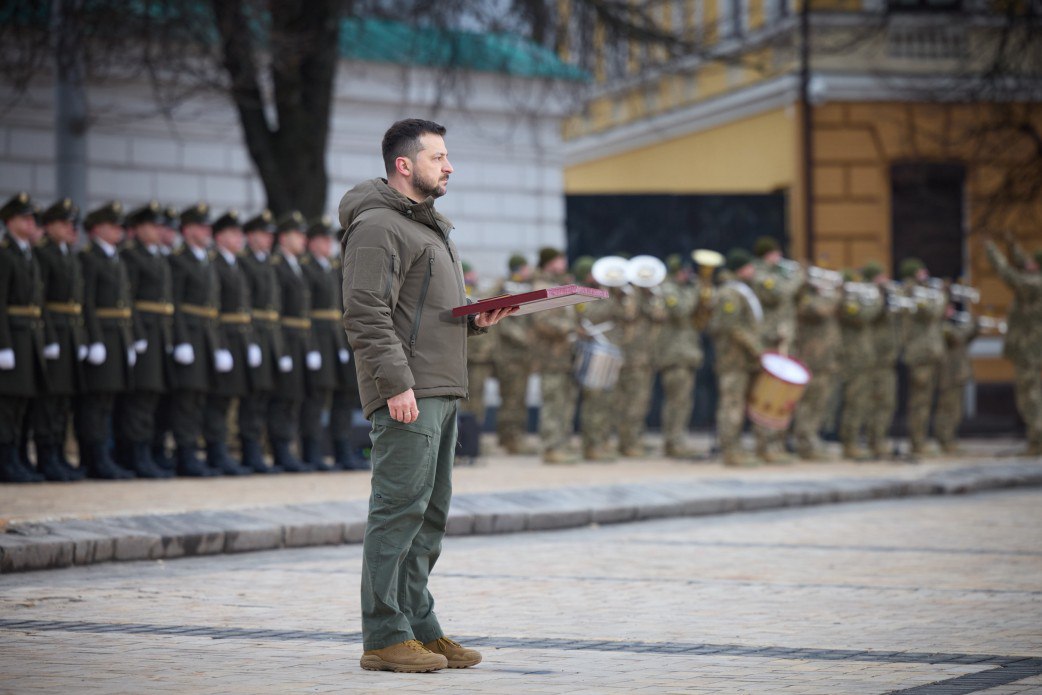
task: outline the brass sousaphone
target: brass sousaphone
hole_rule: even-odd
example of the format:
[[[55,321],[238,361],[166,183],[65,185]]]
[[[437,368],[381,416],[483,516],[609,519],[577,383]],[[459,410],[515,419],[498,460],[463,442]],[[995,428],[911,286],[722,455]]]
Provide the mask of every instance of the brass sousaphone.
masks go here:
[[[692,319],[697,330],[704,330],[708,323],[711,316],[714,297],[713,280],[713,274],[716,268],[725,264],[725,258],[719,252],[707,249],[697,249],[690,254],[692,258],[698,265],[698,270],[700,278],[699,301]]]

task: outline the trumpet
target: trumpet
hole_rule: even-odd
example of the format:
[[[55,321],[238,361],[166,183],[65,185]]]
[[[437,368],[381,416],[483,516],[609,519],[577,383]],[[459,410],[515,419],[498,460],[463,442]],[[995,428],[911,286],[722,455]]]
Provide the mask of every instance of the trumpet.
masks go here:
[[[894,293],[888,293],[886,296],[886,303],[888,310],[892,313],[897,313],[902,312],[912,314],[916,313],[918,309],[918,305],[916,301],[908,297]]]
[[[851,295],[863,304],[869,303],[878,299],[880,294],[880,289],[875,284],[869,283],[848,281],[843,283],[842,287],[845,293]]]
[[[815,266],[810,266],[807,270],[807,282],[821,291],[835,291],[844,285],[844,279],[842,273]]]
[[[976,288],[971,286],[960,284],[952,284],[949,288],[950,295],[953,301],[975,304],[980,302],[980,291]]]
[[[925,286],[914,286],[912,290],[912,297],[918,301],[927,302],[936,302],[940,303],[945,302],[945,296],[942,290],[932,284]]]
[[[784,274],[789,277],[795,276],[802,272],[802,266],[799,262],[782,257],[777,261],[777,265]]]
[[[996,332],[1005,336],[1008,326],[1007,320],[990,316],[984,316],[974,317],[971,313],[964,311],[954,312],[951,318],[954,322],[962,324],[967,324],[971,323],[975,320],[982,331]]]

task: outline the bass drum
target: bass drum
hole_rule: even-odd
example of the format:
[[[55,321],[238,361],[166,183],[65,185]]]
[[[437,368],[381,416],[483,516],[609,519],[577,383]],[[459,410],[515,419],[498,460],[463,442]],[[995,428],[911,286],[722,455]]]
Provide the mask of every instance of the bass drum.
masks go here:
[[[584,388],[592,390],[608,390],[613,388],[618,380],[619,372],[623,363],[623,358],[621,350],[610,343],[587,340],[578,344],[573,373],[577,382]]]
[[[748,417],[753,423],[772,430],[784,430],[788,428],[795,409],[812,375],[810,371],[803,363],[779,353],[769,352],[761,356],[761,370],[753,384],[747,406]]]

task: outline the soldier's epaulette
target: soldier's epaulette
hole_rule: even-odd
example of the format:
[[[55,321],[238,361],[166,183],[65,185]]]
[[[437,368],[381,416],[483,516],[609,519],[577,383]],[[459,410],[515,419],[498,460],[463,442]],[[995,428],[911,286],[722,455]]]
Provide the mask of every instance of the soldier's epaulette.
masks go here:
[[[187,249],[187,245],[180,245],[177,249],[173,251],[171,255],[176,256],[180,256],[185,253],[186,249]]]
[[[312,258],[310,254],[306,254],[298,259],[301,265],[307,265],[311,263]]]
[[[215,261],[218,255],[218,253],[216,249],[210,249],[207,253],[207,257],[209,261]]]
[[[132,250],[138,248],[138,242],[133,239],[128,239],[120,245],[120,250]]]
[[[341,260],[339,256],[336,256],[330,259],[331,267],[338,270],[341,266]]]
[[[273,253],[270,257],[270,262],[274,265],[280,265],[283,261],[283,257],[281,253]]]

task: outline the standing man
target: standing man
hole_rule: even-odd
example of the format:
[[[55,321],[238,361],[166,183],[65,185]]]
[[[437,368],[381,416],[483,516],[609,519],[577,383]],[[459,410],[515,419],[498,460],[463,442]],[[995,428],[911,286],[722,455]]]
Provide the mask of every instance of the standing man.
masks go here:
[[[0,217],[8,231],[0,243],[0,482],[39,482],[45,478],[24,463],[19,452],[24,422],[31,399],[44,392],[46,387],[45,348],[52,354],[59,344],[44,346],[43,289],[40,268],[32,249],[32,236],[35,232],[34,207],[28,194],[23,192],[12,197],[0,210]]]
[[[948,300],[942,290],[926,285],[930,278],[928,270],[921,260],[907,257],[900,265],[900,275],[909,294],[916,302],[916,311],[909,316],[906,325],[903,359],[908,368],[908,413],[907,420],[911,457],[919,457],[932,453],[932,448],[928,444],[928,435],[932,408],[937,389],[939,374],[944,355],[943,322]]]
[[[244,235],[240,224],[238,211],[233,209],[218,218],[213,224],[214,253],[213,260],[220,287],[219,321],[220,339],[231,355],[231,368],[223,373],[218,373],[207,396],[203,431],[209,467],[220,471],[227,475],[244,475],[254,472],[253,466],[241,466],[228,455],[228,421],[232,401],[238,399],[240,403],[249,395],[249,370],[260,364],[261,356],[260,347],[253,341],[251,308],[248,280],[240,265],[238,255],[244,247]],[[260,473],[268,470],[262,467]]]
[[[653,391],[654,371],[653,363],[656,341],[666,319],[665,307],[657,288],[642,287],[631,284],[636,311],[625,334],[627,338],[618,346],[623,350],[624,361],[615,391],[615,404],[617,423],[619,455],[623,457],[643,457],[647,453],[644,444],[647,417]]]
[[[239,431],[243,465],[257,472],[279,472],[279,468],[269,468],[264,460],[262,441],[268,425],[270,399],[280,367],[286,364],[279,361],[283,353],[280,313],[281,295],[274,267],[270,261],[276,226],[272,213],[266,209],[243,224],[247,247],[239,260],[248,284],[248,291],[251,301],[251,321],[254,343],[260,348],[260,362],[249,370],[250,396],[239,401]]]
[[[87,346],[82,312],[83,296],[83,281],[80,263],[72,248],[78,237],[79,209],[66,197],[44,211],[42,218],[45,236],[34,252],[39,263],[44,290],[45,318],[50,324],[59,349],[56,359],[47,359],[47,390],[32,403],[30,414],[37,457],[37,469],[50,480],[79,480],[86,476],[85,466],[71,468],[64,454],[73,399],[82,389],[82,359],[86,356]]]
[[[873,377],[872,368],[876,361],[874,335],[871,327],[884,310],[882,293],[877,286],[859,282],[845,282],[843,288],[843,294],[839,315],[842,341],[841,358],[843,374],[842,399],[843,406],[839,430],[839,437],[842,447],[843,457],[850,460],[862,460],[868,456],[859,444],[863,430],[867,430],[871,412],[876,406],[872,399]]]
[[[505,323],[492,339],[496,344],[493,355],[495,374],[499,387],[500,404],[496,413],[496,426],[499,445],[509,454],[531,453],[525,447],[524,436],[527,431],[528,411],[526,398],[529,376],[533,368],[533,351],[531,343],[531,321],[525,317],[517,317],[513,321]],[[492,295],[524,293],[532,290],[532,270],[525,257],[519,254],[513,254],[508,261],[509,276]]]
[[[417,672],[472,666],[481,661],[481,655],[446,638],[433,611],[434,601],[427,587],[429,574],[440,554],[448,516],[456,432],[457,400],[467,396],[466,343],[468,334],[482,332],[512,310],[500,310],[466,318],[452,318],[451,308],[467,303],[457,250],[449,237],[453,225],[434,209],[434,199],[445,194],[451,171],[443,136],[446,128],[431,121],[412,119],[394,123],[384,136],[382,148],[387,177],[364,182],[345,194],[339,208],[344,237],[344,325],[358,363],[359,389],[365,416],[372,420],[372,492],[363,550],[362,585],[363,669]]]
[[[170,257],[175,308],[173,361],[174,365],[171,425],[176,446],[177,475],[199,477],[220,475],[222,471],[218,467],[208,468],[197,460],[197,447],[204,428],[207,394],[215,380],[216,372],[225,373],[231,370],[233,358],[220,339],[218,328],[220,288],[217,272],[207,250],[212,238],[210,208],[204,203],[199,203],[182,211],[180,221],[184,245]],[[209,464],[220,464],[216,459]]]
[[[1014,268],[990,239],[986,246],[988,258],[998,274],[1013,292],[1013,300],[1008,315],[1008,331],[1004,339],[1003,356],[1013,363],[1015,376],[1014,391],[1017,408],[1026,425],[1027,441],[1027,455],[1034,456],[1042,455],[1042,348],[1042,271],[1042,251],[1037,251],[1033,258],[1023,254],[1024,260],[1022,268]]]
[[[946,313],[946,320],[943,326],[943,333],[945,344],[945,353],[938,380],[938,395],[934,431],[942,453],[949,455],[960,453],[957,443],[957,430],[962,421],[964,413],[965,388],[972,376],[972,365],[969,354],[969,345],[979,333],[980,327],[976,318],[970,315],[958,313],[954,303],[949,303]]]
[[[716,358],[714,366],[718,381],[718,401],[716,417],[717,435],[725,466],[756,466],[760,461],[742,451],[741,436],[751,379],[760,367],[760,359],[763,349],[760,337],[762,330],[763,310],[755,294],[747,283],[751,282],[756,272],[751,255],[745,249],[734,248],[726,256],[726,267],[731,274],[719,288],[716,303],[708,329],[714,341]]]
[[[117,399],[116,437],[121,464],[134,471],[141,478],[171,478],[172,472],[157,465],[152,456],[152,444],[155,434],[155,417],[160,399],[169,389],[169,367],[168,356],[173,346],[173,313],[171,270],[168,261],[160,252],[160,225],[164,213],[156,201],[128,213],[126,221],[130,238],[120,253],[127,270],[134,311],[134,350],[136,354],[131,388]]]
[[[283,341],[283,352],[279,359],[279,372],[270,405],[269,422],[269,438],[276,466],[288,472],[300,472],[312,470],[311,466],[292,455],[291,444],[298,437],[301,406],[306,396],[306,371],[318,371],[322,365],[321,353],[314,349],[311,335],[310,292],[299,259],[306,251],[305,220],[300,211],[293,211],[280,218],[276,229],[278,249],[273,256],[281,309],[280,319]]]
[[[896,412],[898,383],[897,367],[901,346],[901,306],[887,274],[878,262],[868,262],[861,271],[864,282],[873,282],[880,290],[884,307],[868,325],[871,338],[871,365],[868,379],[870,384],[868,393],[867,436],[870,453],[873,459],[885,459],[892,450],[887,438]]]
[[[91,242],[80,253],[84,287],[83,313],[89,344],[85,367],[85,391],[77,405],[76,428],[79,438],[79,452],[89,477],[110,479],[131,478],[135,476],[112,461],[108,451],[111,418],[116,396],[127,391],[131,383],[131,370],[136,362],[137,354],[133,347],[132,328],[132,299],[128,274],[117,248],[124,236],[122,204],[111,202],[87,214],[84,225],[91,237]]]
[[[820,434],[833,390],[836,375],[839,369],[839,353],[842,343],[842,339],[838,316],[838,307],[843,294],[841,288],[821,283],[808,283],[800,294],[797,304],[798,327],[796,332],[795,347],[796,357],[808,368],[812,375],[794,414],[792,426],[796,453],[802,460],[815,461],[828,460]]]
[[[494,374],[494,360],[496,353],[496,341],[490,336],[484,339],[468,345],[468,372],[469,396],[461,405],[461,415],[472,415],[479,433],[483,431],[486,413],[486,404],[484,398],[484,385]],[[476,299],[486,298],[479,295],[480,291],[477,272],[465,261],[463,268],[467,298]]]

